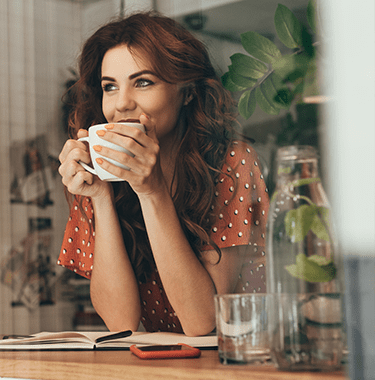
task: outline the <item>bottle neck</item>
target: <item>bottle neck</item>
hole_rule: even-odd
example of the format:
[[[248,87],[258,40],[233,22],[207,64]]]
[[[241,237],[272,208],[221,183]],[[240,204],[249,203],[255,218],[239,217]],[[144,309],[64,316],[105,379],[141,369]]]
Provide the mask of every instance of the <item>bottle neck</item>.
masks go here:
[[[284,186],[287,184],[293,183],[297,181],[311,179],[316,178],[320,178],[318,168],[318,163],[317,158],[305,158],[307,159],[289,160],[279,160],[277,167],[277,175],[276,182],[277,186]]]

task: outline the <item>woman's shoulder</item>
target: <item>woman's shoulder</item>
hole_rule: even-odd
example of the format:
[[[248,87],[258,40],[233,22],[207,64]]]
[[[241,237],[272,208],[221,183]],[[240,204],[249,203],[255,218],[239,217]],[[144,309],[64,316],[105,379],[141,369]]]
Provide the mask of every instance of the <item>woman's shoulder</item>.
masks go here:
[[[231,150],[240,153],[251,153],[252,150],[255,151],[254,147],[251,140],[241,139],[234,139],[232,140],[231,140],[228,146],[228,153],[230,149]]]
[[[255,149],[249,140],[248,141],[241,139],[235,139],[230,142],[227,151],[226,160],[226,164],[233,168],[239,165],[244,165],[248,166],[249,164],[257,166],[258,164],[257,159],[258,161],[258,156]]]

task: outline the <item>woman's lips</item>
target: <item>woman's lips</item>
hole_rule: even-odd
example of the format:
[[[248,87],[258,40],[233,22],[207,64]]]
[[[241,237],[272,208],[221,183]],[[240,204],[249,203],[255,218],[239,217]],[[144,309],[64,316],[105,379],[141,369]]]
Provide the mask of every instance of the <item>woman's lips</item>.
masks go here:
[[[117,123],[138,123],[138,124],[140,123],[139,119],[125,119],[127,120],[121,119],[123,120],[118,120]]]

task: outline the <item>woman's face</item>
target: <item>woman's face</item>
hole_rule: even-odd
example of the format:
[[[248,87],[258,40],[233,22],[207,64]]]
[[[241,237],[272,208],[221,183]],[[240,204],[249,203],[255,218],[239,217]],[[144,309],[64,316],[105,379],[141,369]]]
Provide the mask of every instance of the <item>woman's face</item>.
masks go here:
[[[135,122],[139,122],[140,115],[143,113],[150,119],[150,124],[156,126],[156,135],[160,142],[164,139],[173,138],[176,134],[180,111],[184,101],[183,92],[178,84],[170,84],[158,78],[152,70],[146,59],[142,60],[131,54],[126,45],[118,45],[105,53],[102,63],[101,83],[103,91],[102,109],[107,122],[118,122],[122,121]]]

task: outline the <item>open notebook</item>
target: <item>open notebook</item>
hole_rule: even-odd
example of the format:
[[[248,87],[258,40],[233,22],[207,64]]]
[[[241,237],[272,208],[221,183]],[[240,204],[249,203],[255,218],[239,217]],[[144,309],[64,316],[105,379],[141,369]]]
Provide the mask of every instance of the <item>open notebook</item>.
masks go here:
[[[217,338],[215,334],[197,337],[190,337],[180,333],[164,332],[156,332],[152,333],[144,332],[125,332],[115,333],[65,331],[67,332],[43,332],[21,338],[9,338],[0,340],[0,350],[87,350],[98,349],[96,350],[110,349],[127,350],[132,344],[141,345],[147,345],[174,344],[183,343],[194,347],[203,348],[217,348]],[[126,337],[117,337],[122,335]]]

